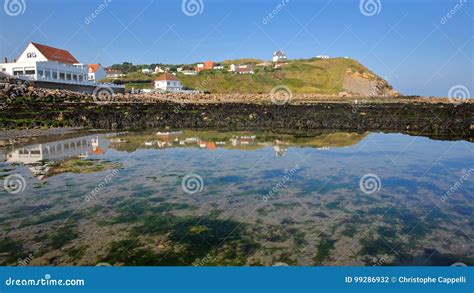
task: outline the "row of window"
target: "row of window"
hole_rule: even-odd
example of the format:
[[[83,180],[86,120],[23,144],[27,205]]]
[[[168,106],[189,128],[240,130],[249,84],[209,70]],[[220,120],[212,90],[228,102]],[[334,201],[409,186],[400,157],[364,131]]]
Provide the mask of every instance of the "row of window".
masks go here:
[[[81,141],[73,141],[55,145],[44,146],[42,150],[44,154],[60,152],[64,149],[65,150],[88,146],[91,146],[91,141],[89,141],[84,139]],[[19,154],[40,154],[40,150],[35,150],[21,149],[23,150],[19,150]]]
[[[80,82],[84,80],[87,80],[87,74],[79,74],[67,72],[61,72],[48,70],[40,68],[39,68],[37,73],[38,77],[38,78],[53,79],[57,80],[74,81],[78,81]],[[13,69],[13,75],[35,75],[36,71],[33,69],[25,69],[27,70],[19,69]]]

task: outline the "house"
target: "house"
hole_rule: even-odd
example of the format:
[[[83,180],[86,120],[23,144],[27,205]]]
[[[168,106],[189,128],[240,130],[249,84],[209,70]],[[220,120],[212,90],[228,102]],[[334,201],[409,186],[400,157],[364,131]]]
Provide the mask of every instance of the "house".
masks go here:
[[[106,73],[104,69],[101,65],[100,63],[96,64],[89,64],[88,67],[88,80],[93,82],[97,82],[101,80],[106,78]]]
[[[166,71],[160,66],[156,66],[154,70],[155,75],[157,73],[163,73]]]
[[[151,70],[147,68],[141,70],[143,74],[150,74],[151,72]]]
[[[194,70],[182,70],[181,73],[185,75],[197,75],[197,72]]]
[[[79,62],[69,51],[36,43],[30,42],[18,59],[10,63],[6,59],[4,63],[0,63],[0,70],[4,73],[18,77],[26,80],[43,81],[52,83],[75,84],[88,85],[92,84],[88,80],[88,66]]]
[[[315,57],[318,59],[327,59],[331,58],[327,55],[319,55]]]
[[[198,64],[197,63],[196,70],[198,72],[199,72],[203,70],[214,69],[214,67],[215,63],[212,61],[206,61],[206,62]]]
[[[236,72],[239,74],[254,74],[253,67],[250,65],[240,65],[236,68]]]
[[[228,71],[235,72],[237,71],[237,65],[235,64],[231,64],[230,66],[230,70]]]
[[[121,71],[110,68],[106,68],[105,73],[106,71],[106,77],[109,78],[118,78],[126,76]]]
[[[279,51],[274,52],[272,60],[274,61],[272,62],[283,62],[287,60],[287,56],[286,55],[283,51],[279,50]]]
[[[223,70],[224,68],[225,67],[221,64],[218,64],[218,63],[214,65],[213,68],[215,70]]]
[[[155,80],[154,85],[155,89],[157,89],[167,91],[178,91],[182,90],[183,87],[180,81],[173,74],[166,72],[161,75]]]

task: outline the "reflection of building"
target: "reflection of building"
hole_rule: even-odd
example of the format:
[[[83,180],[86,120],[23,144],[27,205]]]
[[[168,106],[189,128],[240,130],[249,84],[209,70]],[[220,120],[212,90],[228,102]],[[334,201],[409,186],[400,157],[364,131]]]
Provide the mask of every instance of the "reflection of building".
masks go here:
[[[36,162],[44,160],[53,161],[57,161],[75,157],[85,157],[96,154],[104,154],[108,147],[109,141],[101,139],[97,136],[87,136],[46,143],[31,145],[15,149],[7,154],[6,157],[6,162],[17,163],[32,164]]]
[[[234,137],[230,140],[232,145],[234,146],[245,145],[253,145],[255,142],[255,136],[240,136],[238,137]]]
[[[275,150],[276,156],[282,157],[280,156],[285,156],[288,149],[284,146],[279,145],[275,145],[274,148],[274,152]]]

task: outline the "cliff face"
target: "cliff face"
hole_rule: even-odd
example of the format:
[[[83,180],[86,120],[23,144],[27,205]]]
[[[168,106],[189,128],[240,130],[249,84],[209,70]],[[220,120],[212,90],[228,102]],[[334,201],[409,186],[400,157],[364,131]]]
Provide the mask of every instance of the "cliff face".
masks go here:
[[[46,126],[65,126],[95,128],[116,130],[156,128],[191,129],[254,130],[268,130],[276,132],[287,132],[309,134],[329,130],[404,132],[420,135],[450,139],[474,139],[474,104],[468,103],[455,106],[450,104],[408,103],[367,104],[355,106],[347,103],[323,103],[307,105],[265,105],[234,103],[206,104],[181,104],[168,102],[154,103],[116,103],[99,105],[94,103],[63,103],[53,104],[49,103],[23,104],[10,104],[0,110],[0,127],[7,128]]]

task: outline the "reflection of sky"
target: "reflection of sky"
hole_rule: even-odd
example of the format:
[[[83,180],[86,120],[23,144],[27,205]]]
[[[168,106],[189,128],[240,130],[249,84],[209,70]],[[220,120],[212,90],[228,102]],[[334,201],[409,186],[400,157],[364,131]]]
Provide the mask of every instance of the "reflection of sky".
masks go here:
[[[402,197],[413,197],[426,200],[423,205],[433,206],[439,203],[439,197],[458,181],[464,170],[472,169],[474,144],[463,141],[436,141],[425,138],[396,134],[371,134],[354,146],[324,150],[313,148],[290,147],[284,157],[276,157],[272,146],[254,150],[232,150],[220,148],[211,151],[196,148],[138,149],[130,153],[110,149],[99,158],[124,163],[124,167],[101,193],[110,196],[145,196],[150,195],[162,197],[184,196],[188,199],[198,202],[210,202],[227,197],[237,197],[244,203],[250,198],[258,198],[264,195],[277,184],[286,173],[297,165],[301,168],[287,183],[287,187],[280,193],[292,196],[315,199],[327,196],[353,197],[362,194],[359,188],[359,180],[364,174],[373,173],[381,178],[382,188],[377,196],[384,196],[388,202],[395,202]],[[70,198],[83,196],[95,188],[110,170],[92,174],[61,174],[45,179],[47,184],[37,189],[31,187],[38,181],[29,174],[25,166],[20,165],[12,167],[2,163],[2,168],[13,168],[25,176],[28,186],[21,201],[36,199],[43,201],[59,200],[65,202]],[[182,177],[191,173],[199,174],[203,178],[205,187],[202,193],[187,195],[180,189]],[[456,192],[456,200],[472,205],[472,201],[463,201],[474,194],[474,176],[468,178]],[[4,203],[1,207],[6,208],[10,205]],[[253,207],[249,200],[248,209]]]

